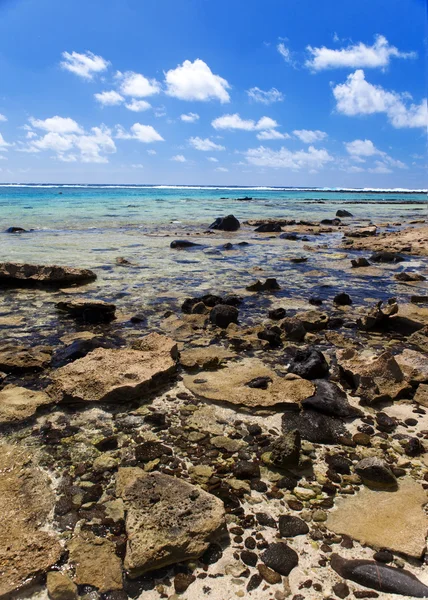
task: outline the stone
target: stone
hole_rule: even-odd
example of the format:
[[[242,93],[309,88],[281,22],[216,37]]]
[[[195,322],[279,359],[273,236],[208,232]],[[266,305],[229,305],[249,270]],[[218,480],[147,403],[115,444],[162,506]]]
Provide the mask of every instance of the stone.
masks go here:
[[[402,371],[406,379],[407,379],[412,383],[424,383],[428,382],[428,360],[426,354],[406,348],[399,354],[395,356],[395,359]]]
[[[170,247],[172,249],[184,249],[188,248],[201,246],[200,244],[193,242],[189,240],[175,240],[171,242]]]
[[[102,593],[109,591],[118,590],[122,589],[122,567],[120,559],[115,552],[116,548],[115,544],[111,541],[105,538],[98,537],[90,532],[82,532],[81,534],[72,538],[68,545],[70,563],[74,566],[75,573],[74,580],[78,585],[90,585],[96,587]]]
[[[428,597],[428,587],[421,582],[410,572],[404,569],[394,568],[375,561],[363,560],[347,560],[336,554],[332,554],[330,565],[341,577],[355,582],[360,585],[373,589],[386,594],[396,594],[416,598],[424,598]]]
[[[54,505],[54,496],[51,490],[49,479],[43,471],[37,467],[34,458],[34,452],[30,453],[16,445],[1,444],[0,449],[0,515],[0,596],[9,597],[36,576],[45,572],[60,559],[62,549],[55,535],[43,530]]]
[[[345,209],[338,209],[336,213],[336,217],[342,218],[345,217],[353,217],[353,214]]]
[[[221,367],[225,361],[236,358],[236,353],[219,346],[200,347],[187,349],[181,352],[180,353],[180,363],[186,370],[193,370],[198,368],[207,369],[217,369]]]
[[[304,340],[307,332],[302,322],[296,318],[292,317],[290,318],[285,318],[281,323],[280,327],[284,331],[286,339],[291,341],[295,341],[299,342]]]
[[[292,430],[274,440],[270,445],[267,453],[263,455],[263,459],[266,463],[274,466],[278,468],[286,469],[292,467],[297,467],[299,463],[301,448],[301,440],[300,433],[296,430]]]
[[[53,360],[54,366],[62,366],[67,363],[83,357],[97,348],[112,348],[115,346],[105,338],[94,336],[90,338],[76,339],[64,348],[62,348],[55,353]]]
[[[107,323],[115,319],[115,314],[116,308],[114,304],[109,303],[99,300],[88,300],[83,298],[59,302],[54,306],[61,312],[67,313],[71,318],[88,323],[92,324]]]
[[[257,566],[258,571],[265,581],[271,585],[274,585],[281,582],[282,579],[280,574],[271,569],[264,564],[260,562]]]
[[[420,405],[425,407],[428,408],[428,384],[419,384],[419,385],[416,392],[414,397],[414,401]]]
[[[253,230],[256,232],[269,233],[276,232],[280,232],[282,231],[281,226],[281,224],[277,222],[268,222],[260,225]]]
[[[336,305],[341,306],[351,305],[352,304],[352,300],[350,296],[346,293],[339,293],[334,297],[333,301]]]
[[[16,386],[11,384],[4,387],[0,392],[0,424],[13,424],[18,423],[32,416],[36,413],[38,408],[52,403],[52,399],[46,393],[39,391],[35,391],[22,387]]]
[[[147,473],[138,468],[121,468],[118,472],[116,483],[117,495],[123,499],[126,512],[126,532],[128,538],[124,566],[132,579],[149,571],[201,556],[208,548],[211,542],[222,532],[225,525],[225,514],[223,502],[200,488],[184,481],[159,472]]]
[[[229,366],[218,372],[207,371],[199,372],[197,378],[193,375],[184,375],[183,380],[185,387],[197,396],[210,400],[249,407],[273,407],[278,404],[289,403],[297,403],[312,395],[315,389],[311,383],[298,377],[291,379],[280,377],[271,369],[258,359],[245,359],[247,360]],[[249,387],[248,383],[258,377],[269,377],[273,382],[268,384],[268,389]]]
[[[309,533],[309,528],[306,522],[298,517],[290,515],[281,515],[278,522],[280,537],[294,537],[300,535],[304,535]]]
[[[252,284],[246,287],[247,291],[255,292],[268,291],[277,291],[281,289],[276,279],[274,278],[267,278],[264,283],[259,280]]]
[[[237,218],[233,215],[229,215],[225,217],[220,217],[215,220],[209,227],[209,229],[220,230],[232,232],[236,231],[240,228],[240,224]]]
[[[288,372],[293,373],[305,379],[316,379],[321,378],[327,375],[329,371],[329,366],[322,352],[315,350],[307,349],[309,350],[298,350],[288,368]]]
[[[63,401],[78,402],[128,402],[138,399],[142,399],[155,389],[166,382],[176,372],[177,344],[171,339],[153,332],[138,343],[138,350],[124,349],[110,349],[98,348],[84,357],[55,371],[52,377],[53,383],[49,390],[50,395]]]
[[[362,480],[364,484],[373,489],[397,489],[397,482],[396,477],[384,461],[376,457],[369,457],[361,460],[355,465],[355,471]]]
[[[295,318],[301,321],[304,327],[307,332],[317,332],[322,330],[326,328],[329,322],[329,316],[325,313],[315,310],[311,310],[295,314]]]
[[[11,226],[5,230],[5,233],[13,234],[17,234],[29,232],[23,228],[16,226]]]
[[[329,381],[320,379],[312,381],[316,386],[316,391],[314,395],[302,401],[301,406],[306,409],[313,409],[328,415],[344,418],[354,418],[363,415],[361,410],[353,406],[348,402],[346,393],[340,389],[337,385]]]
[[[338,499],[334,510],[330,512],[327,522],[327,527],[335,533],[347,535],[364,544],[378,548],[384,548],[418,558],[422,556],[425,546],[425,539],[428,526],[428,517],[424,512],[423,508],[427,501],[426,492],[420,484],[407,477],[400,479],[398,490],[393,492],[374,490],[364,487],[354,495]]]
[[[261,474],[259,465],[254,462],[243,460],[241,460],[234,464],[233,471],[236,478],[246,480],[259,479]]]
[[[49,266],[25,264],[21,264],[6,262],[0,263],[0,283],[17,286],[46,285],[46,286],[65,287],[69,285],[88,283],[96,279],[96,274],[92,271],[88,269],[82,269],[55,265]]]
[[[313,410],[304,410],[299,412],[286,412],[282,418],[282,428],[283,432],[288,432],[294,430],[298,430],[303,439],[315,443],[320,443],[331,444],[340,443],[346,439],[350,439],[350,434],[340,419],[325,415]]]
[[[0,346],[0,371],[7,373],[11,373],[19,375],[23,373],[40,371],[49,366],[51,359],[51,349],[44,346],[29,347],[12,343],[7,343]]]
[[[427,279],[422,275],[417,273],[411,272],[407,272],[403,271],[394,275],[394,277],[397,281],[402,282],[412,282],[423,281]]]
[[[349,475],[351,473],[350,469],[351,461],[347,458],[338,454],[331,455],[327,454],[325,457],[326,462],[330,468],[336,473]]]
[[[280,542],[276,543],[271,543],[263,553],[260,558],[266,566],[283,576],[288,576],[291,571],[297,566],[299,561],[297,553],[284,542]]]
[[[238,452],[244,445],[241,440],[237,440],[224,436],[214,436],[211,440],[211,444],[216,448],[227,452],[234,453]]]
[[[196,579],[195,575],[180,572],[175,575],[174,580],[174,588],[176,593],[180,594],[185,592],[188,588]]]
[[[47,589],[50,600],[77,600],[78,596],[77,587],[75,583],[65,574],[58,571],[52,571],[47,574]]]
[[[378,263],[396,263],[401,262],[405,260],[405,258],[399,254],[395,252],[385,251],[380,251],[372,254],[369,259],[370,261]]]
[[[391,299],[385,304],[381,301],[369,310],[367,314],[361,318],[357,319],[357,324],[360,329],[369,330],[380,327],[385,325],[389,318],[397,314],[399,309],[398,305],[394,299]]]
[[[227,328],[229,324],[238,322],[239,311],[236,307],[228,305],[220,304],[213,307],[211,311],[209,316],[211,323],[219,327],[223,328]]]
[[[285,318],[286,314],[286,310],[283,308],[275,308],[277,309],[273,309],[268,312],[268,317],[273,320],[281,320]]]
[[[359,258],[351,260],[351,265],[353,268],[370,267],[371,265],[369,261],[365,258],[363,257],[359,257]]]

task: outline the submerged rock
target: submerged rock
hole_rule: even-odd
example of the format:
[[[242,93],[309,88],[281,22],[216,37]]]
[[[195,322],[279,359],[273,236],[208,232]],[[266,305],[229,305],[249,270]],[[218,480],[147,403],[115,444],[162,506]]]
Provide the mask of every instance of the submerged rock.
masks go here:
[[[257,292],[262,291],[277,291],[281,289],[276,279],[274,278],[267,278],[263,284],[259,279],[255,283],[248,286],[246,288],[247,291]]]
[[[336,217],[342,218],[345,217],[353,217],[353,214],[345,209],[338,209],[336,213]]]
[[[424,598],[428,597],[428,587],[416,578],[411,572],[401,569],[390,567],[382,563],[368,560],[347,560],[336,554],[332,554],[331,559],[331,567],[342,577],[353,581],[361,585],[381,592],[408,596],[416,598]]]
[[[378,263],[396,263],[404,261],[405,259],[403,256],[395,252],[385,251],[376,252],[370,256],[370,261]]]
[[[115,319],[116,305],[99,300],[74,299],[67,301],[61,301],[56,304],[56,308],[60,311],[66,313],[76,320],[81,320],[86,323],[96,324],[101,323],[107,323]]]
[[[128,539],[124,566],[132,579],[146,572],[183,561],[199,557],[222,531],[225,524],[225,515],[223,502],[200,488],[184,481],[159,472],[147,473],[138,468],[121,468],[117,476],[117,494],[123,499],[126,512],[126,528]]]
[[[229,215],[225,217],[220,217],[215,220],[209,227],[209,229],[228,231],[231,232],[236,231],[240,228],[240,224],[237,218],[233,215]]]
[[[92,271],[88,269],[82,269],[55,265],[47,266],[41,265],[21,264],[6,262],[0,263],[0,283],[11,285],[23,286],[27,285],[42,285],[62,287],[69,285],[87,283],[96,279],[96,274]]]
[[[28,231],[23,228],[15,226],[11,226],[5,230],[5,233],[14,234],[26,233]]]
[[[189,240],[175,240],[171,242],[170,247],[172,249],[182,249],[201,246],[201,244],[196,243]]]
[[[341,420],[330,416],[325,415],[313,410],[305,410],[298,412],[286,412],[282,418],[282,429],[285,433],[296,429],[303,439],[315,443],[321,443],[330,444],[341,443],[345,439],[349,440],[351,436]]]
[[[310,408],[328,415],[344,418],[354,418],[362,415],[362,411],[358,408],[354,407],[348,402],[346,393],[340,389],[337,385],[329,381],[320,379],[312,382],[316,385],[316,393],[312,396],[302,401],[302,405],[305,409]]]
[[[18,423],[34,415],[39,407],[52,403],[52,398],[45,393],[40,391],[34,391],[26,388],[13,385],[6,385],[0,392],[0,424],[6,423],[11,424]]]

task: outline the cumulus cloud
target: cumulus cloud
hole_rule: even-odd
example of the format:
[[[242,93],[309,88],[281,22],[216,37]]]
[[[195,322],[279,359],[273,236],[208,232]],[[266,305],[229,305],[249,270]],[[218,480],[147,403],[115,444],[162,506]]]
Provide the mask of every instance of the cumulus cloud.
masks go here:
[[[230,87],[229,83],[223,78],[213,73],[208,65],[200,59],[196,59],[193,63],[188,60],[184,61],[182,65],[178,65],[177,68],[169,70],[165,73],[166,93],[170,96],[185,100],[207,101],[212,100],[218,100],[222,103],[226,103],[230,101],[230,97],[227,91]]]
[[[417,54],[414,52],[401,52],[395,47],[390,45],[387,39],[381,35],[376,35],[373,45],[369,46],[361,42],[357,44],[349,45],[345,48],[337,49],[331,49],[324,47],[307,47],[308,52],[313,56],[305,62],[305,66],[315,71],[344,67],[353,68],[365,67],[370,68],[384,68],[389,65],[391,57],[400,58],[416,58]]]
[[[144,100],[138,100],[134,98],[135,99],[131,99],[131,102],[125,104],[125,107],[129,110],[135,112],[142,112],[147,110],[151,108],[151,104],[148,102]]]
[[[283,101],[284,95],[280,91],[275,88],[265,91],[257,87],[254,87],[247,90],[247,94],[250,99],[255,102],[264,104],[268,105],[277,102]]]
[[[79,53],[73,51],[72,53],[66,52],[61,53],[64,60],[60,63],[61,68],[69,71],[81,77],[89,80],[93,79],[94,75],[106,70],[111,63],[100,56],[98,56],[91,52]]]
[[[104,92],[94,94],[95,99],[104,106],[112,106],[121,104],[124,100],[123,96],[122,96],[117,92],[113,90],[109,91],[102,91]]]
[[[211,162],[215,163],[219,162],[217,158],[213,157],[207,157],[207,160]]]
[[[336,107],[339,112],[349,116],[385,113],[391,124],[396,128],[428,127],[428,120],[427,99],[422,100],[419,105],[407,102],[411,98],[409,94],[399,94],[393,91],[386,90],[379,85],[370,84],[365,78],[364,71],[359,69],[348,76],[345,83],[336,85],[333,89],[333,93],[336,100]]]
[[[5,141],[1,133],[0,134],[0,151],[7,151],[7,147],[8,147],[11,145]]]
[[[134,139],[140,142],[145,143],[150,143],[158,141],[164,141],[164,138],[150,125],[145,125],[138,123],[131,125],[130,132],[127,132],[124,128],[120,126],[116,126],[116,138],[121,139]]]
[[[194,113],[190,112],[190,113],[181,115],[180,118],[182,121],[187,122],[193,123],[199,120],[200,116],[196,113]]]
[[[185,157],[182,155],[176,155],[171,158],[172,162],[173,161],[182,163],[187,162]]]
[[[365,162],[368,157],[379,156],[383,159],[375,161],[376,169],[389,168],[394,167],[403,169],[408,167],[402,161],[394,159],[385,152],[376,147],[371,140],[367,139],[363,140],[357,139],[353,141],[344,143],[346,150],[353,160],[360,162]],[[391,171],[383,171],[368,169],[371,172],[393,172]]]
[[[131,96],[134,98],[148,97],[157,94],[161,91],[161,84],[155,79],[147,79],[144,75],[130,71],[124,73],[118,72],[116,73],[116,77],[120,82],[120,92],[126,96]]]
[[[312,144],[322,140],[327,137],[327,133],[319,130],[293,130],[293,134],[300,139],[303,143]]]
[[[156,150],[152,149],[148,149],[147,152],[150,155],[155,155],[157,154]]]
[[[227,114],[217,118],[212,121],[211,125],[216,129],[240,130],[253,131],[271,129],[278,127],[278,123],[272,119],[265,116],[259,119],[257,122],[251,119],[247,120],[242,119],[238,113],[233,114]]]
[[[260,140],[266,140],[285,139],[289,139],[290,135],[286,133],[282,133],[277,131],[278,130],[271,129],[267,129],[269,130],[262,131],[258,133],[256,137]]]
[[[347,151],[350,155],[355,156],[363,156],[368,157],[380,153],[380,150],[377,149],[371,140],[366,139],[362,140],[357,139],[351,142],[345,142],[344,144]]]
[[[5,115],[1,114],[0,115],[0,122],[4,122],[7,121],[7,117]]]
[[[244,154],[247,162],[253,165],[261,167],[282,168],[294,170],[306,169],[317,170],[334,160],[327,150],[323,149],[317,149],[311,145],[307,150],[301,150],[294,152],[284,147],[276,151],[261,145],[260,147],[247,150]]]
[[[217,144],[208,138],[203,139],[199,137],[192,137],[187,141],[196,149],[202,151],[221,151],[226,150],[224,146]]]
[[[57,115],[56,116],[43,120],[30,117],[29,121],[34,128],[41,129],[50,132],[63,134],[70,133],[82,133],[82,129],[76,121],[68,117],[61,117]]]

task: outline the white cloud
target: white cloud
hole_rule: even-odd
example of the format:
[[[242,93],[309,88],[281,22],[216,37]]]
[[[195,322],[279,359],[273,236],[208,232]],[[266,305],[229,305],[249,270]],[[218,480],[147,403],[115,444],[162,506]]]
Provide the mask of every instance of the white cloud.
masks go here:
[[[295,61],[293,60],[291,51],[287,48],[283,42],[282,42],[277,45],[277,50],[283,58],[285,62],[289,64],[294,67],[296,66]]]
[[[284,147],[276,151],[265,147],[261,146],[253,149],[249,149],[244,153],[248,163],[253,165],[262,167],[281,168],[296,170],[305,169],[317,170],[323,167],[328,163],[334,160],[327,150],[323,149],[317,149],[311,145],[307,150],[302,150],[293,152]]]
[[[59,64],[64,69],[69,71],[85,79],[93,79],[94,75],[95,74],[106,70],[110,63],[102,57],[94,54],[92,52],[88,52],[81,54],[73,51],[72,53],[64,52],[62,54],[64,61]]]
[[[186,114],[182,114],[180,117],[181,120],[185,122],[188,122],[193,123],[200,119],[199,114],[190,112],[191,113]]]
[[[87,163],[93,162],[100,163],[104,163],[108,162],[107,157],[101,155],[100,152],[108,153],[112,153],[116,152],[116,147],[111,135],[111,130],[103,125],[100,127],[95,127],[91,128],[91,133],[79,136],[76,136],[75,145],[80,151],[81,155],[81,161]]]
[[[229,172],[229,169],[228,169],[224,167],[218,167],[214,170],[220,172]]]
[[[138,169],[143,169],[144,167],[144,165],[140,163],[135,163],[137,164],[133,163],[135,164],[130,164],[131,168]]]
[[[273,103],[283,101],[284,95],[280,91],[275,88],[265,91],[257,87],[254,87],[246,91],[250,99],[256,102],[261,103],[268,105]]]
[[[206,101],[216,99],[222,103],[226,103],[230,101],[230,97],[227,91],[230,87],[229,83],[219,75],[215,75],[204,61],[197,59],[192,63],[189,59],[185,61],[175,69],[171,69],[165,73],[165,81],[167,88],[166,94],[184,100],[189,100]]]
[[[74,144],[74,140],[73,136],[65,135],[53,132],[50,132],[38,139],[31,142],[30,147],[36,152],[43,150],[52,150],[57,153],[61,154],[68,151],[72,149]]]
[[[139,141],[143,143],[151,143],[157,141],[164,141],[164,138],[150,125],[145,125],[138,123],[136,123],[131,126],[129,133],[122,127],[120,125],[116,126],[116,137],[119,139],[134,139]]]
[[[324,139],[327,137],[327,133],[319,130],[293,130],[293,134],[297,137],[304,143],[311,144]]]
[[[7,117],[5,115],[1,114],[0,115],[0,122],[4,122],[7,121]]]
[[[0,151],[6,151],[6,148],[11,145],[5,141],[1,133],[0,134]]]
[[[157,94],[161,91],[161,85],[156,79],[147,79],[144,75],[130,71],[125,73],[117,72],[116,75],[117,79],[121,80],[120,89],[121,93],[126,96],[131,96],[134,98],[138,98],[151,96]]]
[[[26,136],[27,139],[31,139],[38,136],[37,135],[34,131],[32,131],[31,129],[27,131]]]
[[[384,162],[380,161],[376,161],[375,164],[377,165],[373,168],[369,168],[368,171],[372,173],[383,174],[389,174],[393,172]]]
[[[307,49],[312,55],[311,59],[306,61],[305,66],[315,71],[344,67],[353,68],[363,67],[372,68],[383,68],[389,65],[391,57],[402,58],[414,58],[418,55],[414,52],[401,52],[395,47],[390,45],[387,39],[381,35],[377,35],[372,46],[369,46],[363,43],[354,44],[341,49],[331,49],[324,47],[314,47],[308,46]]]
[[[217,144],[208,138],[203,139],[199,137],[192,137],[187,141],[196,149],[202,151],[219,151],[226,150],[224,146]]]
[[[258,133],[256,137],[260,140],[264,140],[285,139],[289,139],[290,135],[286,133],[281,133],[276,130],[272,129],[267,129],[269,130],[262,131]]]
[[[176,162],[180,162],[182,163],[187,162],[185,157],[182,155],[176,155],[172,157],[171,160]]]
[[[31,117],[29,120],[32,126],[38,129],[41,129],[50,132],[63,134],[70,133],[82,133],[82,129],[77,122],[72,119],[68,117],[61,117],[57,115],[56,116],[42,120]]]
[[[351,142],[345,142],[344,144],[347,151],[351,156],[352,159],[358,162],[364,162],[369,157],[375,156],[377,155],[382,157],[382,161],[374,161],[378,169],[394,167],[404,169],[408,167],[401,161],[392,158],[385,152],[377,148],[370,139],[360,140],[358,139]],[[388,172],[386,171],[372,170],[368,169],[371,172]]]
[[[150,155],[155,155],[157,154],[156,150],[152,149],[148,149],[147,152]]]
[[[426,127],[428,122],[427,102],[425,98],[419,105],[411,104],[406,106],[406,102],[409,98],[410,94],[399,94],[393,91],[388,91],[380,86],[373,85],[366,81],[364,71],[358,70],[348,76],[345,83],[336,85],[332,90],[337,103],[336,107],[339,112],[349,116],[381,113],[385,113],[392,125],[396,128]]]
[[[94,94],[95,99],[104,106],[112,106],[120,104],[125,100],[118,92],[112,90],[110,91],[102,91],[104,92]]]
[[[278,123],[272,119],[265,116],[260,119],[257,122],[253,120],[243,120],[238,113],[233,114],[227,114],[213,120],[211,124],[215,129],[225,129],[234,130],[232,129],[251,131],[271,129],[278,127]]]
[[[213,157],[207,157],[207,160],[211,162],[215,163],[219,162],[217,158]]]
[[[142,112],[147,110],[151,108],[151,104],[148,102],[144,100],[138,100],[134,98],[135,99],[132,99],[130,103],[125,104],[125,107],[129,110],[135,112]]]

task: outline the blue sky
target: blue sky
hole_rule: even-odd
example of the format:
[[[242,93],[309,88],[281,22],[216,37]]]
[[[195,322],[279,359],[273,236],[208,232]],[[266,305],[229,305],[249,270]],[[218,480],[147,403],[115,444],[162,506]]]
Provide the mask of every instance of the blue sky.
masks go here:
[[[0,182],[135,183],[379,187],[426,188],[426,6],[424,0],[322,0],[103,0],[0,0]]]

